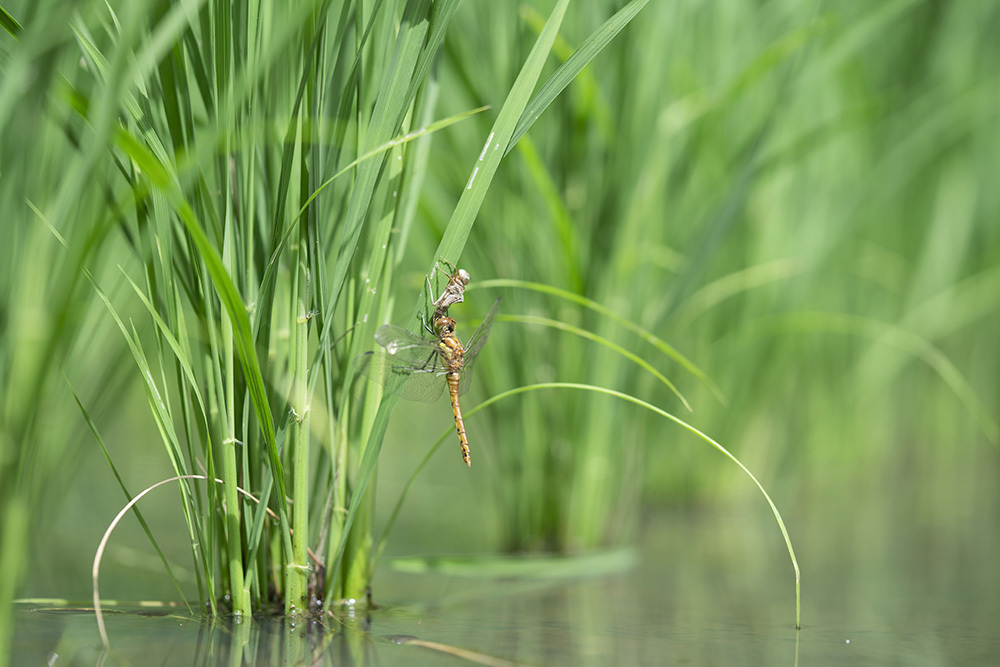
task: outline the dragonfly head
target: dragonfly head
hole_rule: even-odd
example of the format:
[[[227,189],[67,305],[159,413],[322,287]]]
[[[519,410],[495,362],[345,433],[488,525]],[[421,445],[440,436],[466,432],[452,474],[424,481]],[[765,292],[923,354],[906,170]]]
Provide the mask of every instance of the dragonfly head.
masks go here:
[[[455,320],[446,316],[442,316],[434,322],[435,334],[441,337],[453,334],[455,332],[456,324]]]
[[[460,282],[464,285],[468,285],[471,281],[471,277],[469,273],[464,269],[458,269],[457,274]]]

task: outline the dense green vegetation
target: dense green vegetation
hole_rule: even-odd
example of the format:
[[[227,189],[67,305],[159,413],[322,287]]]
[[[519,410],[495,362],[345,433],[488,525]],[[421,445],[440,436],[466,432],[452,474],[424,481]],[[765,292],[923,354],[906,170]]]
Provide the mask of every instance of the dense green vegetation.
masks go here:
[[[443,256],[473,273],[465,303],[453,309],[463,339],[500,295],[502,312],[476,368],[474,399],[547,382],[576,383],[623,392],[682,419],[738,455],[780,506],[805,504],[817,494],[884,483],[900,470],[929,492],[909,496],[916,511],[939,512],[970,501],[968,480],[996,467],[1000,321],[1000,191],[990,185],[1000,161],[998,7],[989,1],[557,3],[381,2],[39,2],[5,2],[0,51],[0,195],[3,237],[0,289],[0,631],[10,633],[9,607],[72,493],[99,488],[130,497],[165,477],[201,475],[180,482],[179,502],[155,491],[137,507],[180,516],[194,580],[177,581],[175,595],[248,614],[273,601],[297,612],[315,595],[327,601],[364,598],[380,548],[376,532],[405,488],[424,488],[455,519],[440,542],[452,550],[461,538],[494,551],[574,553],[632,542],[646,509],[664,503],[764,503],[741,470],[659,414],[606,394],[563,385],[510,395],[467,417],[474,467],[463,466],[443,402],[417,412],[355,376],[353,361],[385,321],[416,328],[429,300],[424,277]],[[426,546],[419,512],[394,514],[389,536]],[[178,568],[176,552],[163,547],[163,579]],[[424,460],[443,426],[445,453]],[[159,478],[138,474],[149,459],[158,461]],[[114,513],[87,517],[100,532]],[[102,471],[83,488],[80,469]]]

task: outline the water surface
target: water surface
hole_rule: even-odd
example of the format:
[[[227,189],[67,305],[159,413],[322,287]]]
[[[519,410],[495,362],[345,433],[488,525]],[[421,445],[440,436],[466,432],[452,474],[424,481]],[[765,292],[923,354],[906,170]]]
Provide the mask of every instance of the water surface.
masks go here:
[[[375,583],[377,610],[341,614],[336,620],[291,627],[280,619],[259,619],[247,624],[209,623],[175,609],[164,615],[110,614],[106,622],[114,651],[102,654],[93,613],[21,605],[12,665],[223,665],[462,664],[599,665],[617,664],[768,665],[886,664],[929,665],[994,663],[1000,650],[1000,588],[994,560],[998,545],[996,531],[979,520],[996,515],[981,506],[964,520],[871,524],[845,512],[822,513],[826,520],[810,527],[799,514],[788,521],[803,573],[803,629],[795,631],[792,569],[775,525],[756,507],[739,512],[689,511],[660,512],[647,519],[642,542],[626,570],[589,573],[571,567],[534,571],[527,576],[494,578],[466,561],[464,567],[449,567],[449,561],[432,561],[421,575],[381,568]]]

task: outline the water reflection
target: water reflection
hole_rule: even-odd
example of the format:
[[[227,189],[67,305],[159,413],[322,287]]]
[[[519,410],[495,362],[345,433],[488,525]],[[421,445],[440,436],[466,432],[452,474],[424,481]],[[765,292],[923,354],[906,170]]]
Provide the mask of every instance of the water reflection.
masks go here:
[[[568,569],[562,578],[537,572],[529,576],[488,577],[466,566],[461,576],[428,567],[419,575],[382,568],[375,583],[377,610],[293,625],[280,618],[258,618],[243,624],[211,622],[174,613],[156,616],[117,612],[106,617],[113,651],[103,656],[93,615],[87,611],[19,609],[12,664],[205,666],[212,665],[436,665],[455,660],[486,665],[728,664],[807,665],[842,663],[964,664],[988,661],[1000,653],[1000,578],[993,563],[1000,539],[983,521],[995,515],[996,505],[976,504],[966,520],[867,523],[862,514],[812,505],[808,511],[825,519],[808,524],[805,513],[788,518],[805,573],[803,631],[794,631],[794,593],[790,567],[780,539],[765,512],[714,511],[662,513],[647,518],[646,540],[633,566],[624,571],[588,576],[583,569]]]

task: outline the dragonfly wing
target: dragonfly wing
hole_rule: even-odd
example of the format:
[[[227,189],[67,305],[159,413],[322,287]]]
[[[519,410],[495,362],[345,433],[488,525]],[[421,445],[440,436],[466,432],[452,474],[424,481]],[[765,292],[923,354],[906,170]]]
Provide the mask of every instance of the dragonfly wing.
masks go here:
[[[480,325],[469,339],[465,347],[466,353],[466,357],[472,356],[474,358],[482,348],[486,341],[498,310],[501,299],[499,297],[494,303]]]
[[[488,337],[501,300],[498,297],[480,325],[469,339],[468,343],[465,347],[464,361],[460,381],[460,394],[465,394],[472,382],[474,364]]]
[[[389,354],[384,348],[376,351],[363,353],[356,358],[355,364],[358,372],[381,385],[388,391],[408,400],[427,402],[435,402],[441,395],[446,385],[443,366],[439,363],[412,364],[395,355]],[[431,354],[437,356],[437,352],[432,350]],[[427,362],[426,354],[422,361]]]
[[[459,390],[459,395],[465,395],[470,387],[473,383],[473,370],[471,367],[467,368],[464,365],[460,375]]]
[[[424,350],[437,350],[437,340],[419,336],[404,328],[393,325],[384,325],[375,332],[375,341],[389,353],[410,360],[418,360],[425,355]]]
[[[445,386],[444,374],[446,370],[443,365],[436,340],[418,336],[406,329],[392,325],[385,325],[376,330],[375,339],[382,349],[360,355],[356,362],[358,371],[386,388],[390,392],[410,400],[433,402],[439,398]]]

